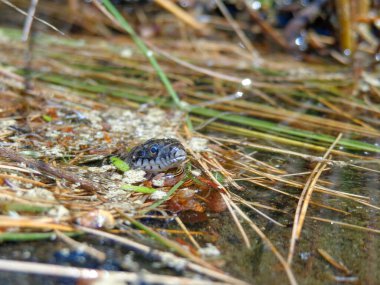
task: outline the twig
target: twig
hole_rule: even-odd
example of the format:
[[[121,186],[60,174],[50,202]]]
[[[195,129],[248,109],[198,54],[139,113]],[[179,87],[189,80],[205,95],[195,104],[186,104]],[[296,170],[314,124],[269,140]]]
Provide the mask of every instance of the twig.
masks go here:
[[[244,0],[243,1],[246,6],[249,13],[251,17],[260,27],[265,35],[267,35],[275,42],[280,46],[285,49],[289,49],[289,45],[288,44],[281,33],[280,33],[274,29],[272,27],[261,15],[250,7],[248,1]]]
[[[28,13],[24,26],[22,38],[22,41],[26,42],[29,36],[32,24],[33,20],[37,5],[38,5],[38,0],[32,0],[29,8]]]
[[[18,12],[26,16],[28,16],[28,13],[27,13],[16,6],[9,1],[5,0],[0,0],[1,1],[5,4],[11,7],[17,11]],[[33,16],[33,18],[42,23],[46,25],[55,31],[61,34],[61,35],[65,35],[64,33],[54,26],[43,20],[37,17]]]
[[[291,48],[296,48],[295,40],[303,29],[305,28],[307,24],[316,18],[320,13],[321,6],[327,1],[325,0],[317,0],[312,3],[304,8],[296,14],[294,18],[290,21],[285,28],[283,33],[289,44]]]
[[[230,24],[242,42],[245,47],[250,53],[250,54],[255,61],[259,56],[258,51],[254,48],[252,44],[241,29],[239,25],[232,17],[230,13],[225,6],[223,2],[219,0],[215,0],[215,2],[223,15],[227,20]]]
[[[87,245],[87,244],[76,241],[58,230],[55,230],[57,237],[72,247],[76,249],[81,250],[85,252],[96,259],[101,262],[105,260],[106,258],[106,254],[98,250]]]
[[[0,147],[0,157],[1,157],[20,163],[24,164],[28,167],[38,170],[42,173],[50,175],[59,178],[64,179],[74,184],[78,183],[82,189],[88,190],[94,193],[103,190],[102,186],[96,183],[86,179],[78,176],[68,171],[62,170],[63,169],[58,169],[42,161],[27,159],[22,156],[11,150]],[[97,196],[101,199],[103,198]]]

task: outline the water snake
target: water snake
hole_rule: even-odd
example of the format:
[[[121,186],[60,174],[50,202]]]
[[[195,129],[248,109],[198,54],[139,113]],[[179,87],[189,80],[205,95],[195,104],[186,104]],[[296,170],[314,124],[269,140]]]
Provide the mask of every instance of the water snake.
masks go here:
[[[130,150],[126,157],[126,161],[132,169],[141,169],[149,173],[155,173],[164,172],[167,170],[180,166],[186,159],[186,152],[183,146],[178,140],[174,139],[151,139],[141,144],[136,146]]]

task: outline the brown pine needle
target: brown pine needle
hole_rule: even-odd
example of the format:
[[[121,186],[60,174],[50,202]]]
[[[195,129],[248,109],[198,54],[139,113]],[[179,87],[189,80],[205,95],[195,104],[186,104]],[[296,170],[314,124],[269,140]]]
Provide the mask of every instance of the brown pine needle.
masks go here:
[[[155,0],[156,3],[171,13],[175,16],[180,20],[191,27],[199,31],[203,31],[203,33],[206,29],[206,28],[205,24],[201,23],[198,21],[192,16],[187,12],[179,7],[174,3],[170,1],[166,0]]]
[[[329,263],[337,269],[343,272],[347,275],[351,275],[352,273],[352,271],[347,268],[343,263],[337,261],[326,251],[322,249],[318,249],[319,254]]]
[[[328,223],[332,225],[338,225],[349,228],[362,231],[373,233],[380,234],[380,230],[378,229],[368,228],[351,224],[338,221],[312,216],[313,217],[308,217],[308,218],[319,221]]]
[[[293,256],[294,254],[296,241],[300,238],[301,233],[309,204],[314,188],[314,187],[323,171],[326,166],[326,164],[320,161],[316,166],[313,171],[310,175],[301,194],[297,207],[295,215],[292,233],[287,261],[289,265],[292,263]],[[322,158],[325,159],[329,156],[332,150],[342,137],[341,132]]]
[[[223,193],[221,193],[221,197],[222,197],[233,219],[244,241],[247,248],[251,248],[251,244],[249,239],[244,229],[238,219],[230,204],[232,201],[226,197]]]
[[[244,200],[243,199],[239,199],[238,201],[251,209],[270,221],[275,224],[282,227],[286,227],[285,225],[278,222],[267,215],[261,211],[259,210],[255,207],[248,203]]]
[[[48,185],[39,181],[34,180],[23,177],[18,176],[14,175],[6,174],[0,174],[0,178],[7,179],[12,179],[20,181],[27,183],[33,184],[33,185],[41,187],[48,187]]]
[[[264,177],[271,181],[281,182],[287,185],[297,188],[303,188],[304,186],[302,183],[295,181],[283,178],[277,175],[273,175],[265,172],[256,170],[252,168],[245,167],[245,165],[241,163],[236,161],[235,163],[243,166],[242,168],[246,170],[257,175],[261,175],[258,177],[260,178]],[[359,203],[366,202],[363,200],[369,200],[369,198],[365,196],[334,190],[320,185],[315,185],[315,192],[325,193],[330,195],[344,198],[349,199],[355,201]],[[246,180],[253,183],[257,180],[255,176],[252,180]],[[376,206],[368,204],[370,207],[377,208]]]
[[[181,219],[178,216],[174,218],[178,224],[185,233],[194,246],[199,250],[201,249],[200,245],[198,243],[183,223]]]
[[[20,227],[21,228],[32,228],[49,229],[53,230],[70,231],[75,231],[75,228],[69,226],[58,224],[37,222],[32,220],[19,220],[13,219],[15,220],[11,220],[3,221],[5,220],[0,221],[0,228]]]

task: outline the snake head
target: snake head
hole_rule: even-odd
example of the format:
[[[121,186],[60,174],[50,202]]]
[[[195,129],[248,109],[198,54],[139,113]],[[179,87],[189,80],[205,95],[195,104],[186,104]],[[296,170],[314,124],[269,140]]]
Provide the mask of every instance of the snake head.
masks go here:
[[[180,166],[186,159],[186,152],[183,146],[178,140],[174,139],[151,139],[143,143],[134,147],[127,155],[126,161],[132,169],[141,169],[147,172],[153,173],[162,172],[166,171],[166,170]]]

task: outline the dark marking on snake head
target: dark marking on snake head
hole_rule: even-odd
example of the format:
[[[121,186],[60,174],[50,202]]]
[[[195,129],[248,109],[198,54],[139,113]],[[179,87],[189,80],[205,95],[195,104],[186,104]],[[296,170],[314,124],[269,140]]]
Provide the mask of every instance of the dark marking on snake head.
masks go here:
[[[151,139],[143,143],[134,147],[127,155],[126,160],[132,169],[141,169],[147,172],[155,173],[156,172],[163,172],[169,169],[177,167],[181,165],[186,159],[186,152],[183,146],[178,140],[174,139]]]

